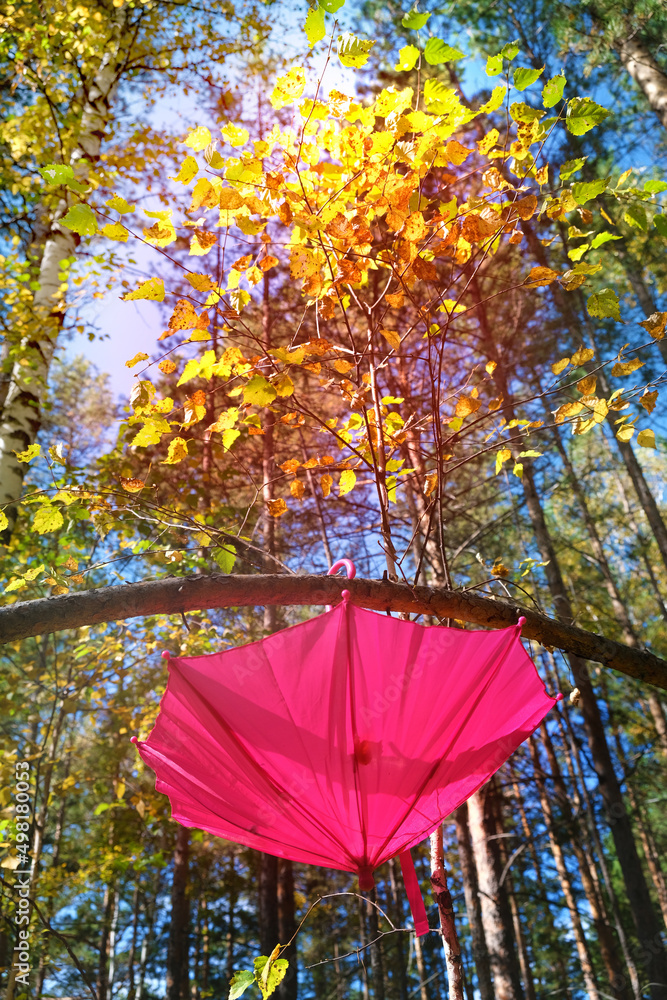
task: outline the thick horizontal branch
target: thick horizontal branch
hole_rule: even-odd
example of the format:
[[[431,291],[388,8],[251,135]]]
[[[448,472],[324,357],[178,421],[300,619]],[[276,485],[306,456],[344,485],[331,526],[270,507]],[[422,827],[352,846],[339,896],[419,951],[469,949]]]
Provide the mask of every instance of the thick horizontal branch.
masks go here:
[[[667,690],[667,662],[648,651],[631,648],[613,640],[553,619],[523,607],[470,592],[462,593],[439,588],[415,587],[383,581],[334,577],[274,575],[213,575],[169,578],[97,589],[13,604],[0,609],[0,642],[4,643],[46,633],[138,617],[226,607],[281,605],[315,605],[336,604],[343,589],[349,589],[353,603],[374,610],[429,614],[441,618],[452,618],[491,628],[503,628],[515,624],[520,614],[525,616],[524,637],[615,669],[623,673]]]

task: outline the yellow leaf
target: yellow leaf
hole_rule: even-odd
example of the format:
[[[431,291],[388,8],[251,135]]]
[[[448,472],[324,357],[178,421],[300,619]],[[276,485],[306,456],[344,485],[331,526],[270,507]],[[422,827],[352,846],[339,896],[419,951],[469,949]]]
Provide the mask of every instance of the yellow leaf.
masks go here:
[[[535,195],[531,194],[514,203],[514,209],[522,220],[529,220],[535,212],[537,205],[537,199]]]
[[[130,478],[120,477],[120,483],[123,489],[130,493],[138,493],[147,485],[142,481],[135,478]]]
[[[282,516],[288,509],[287,505],[284,499],[281,498],[277,499],[271,499],[266,501],[268,512],[271,516],[276,517]]]
[[[413,212],[408,217],[403,227],[400,232],[401,236],[410,242],[415,243],[424,239],[428,232],[428,230],[422,212]]]
[[[143,228],[143,234],[146,242],[153,246],[160,248],[170,245],[176,240],[176,234],[174,226],[170,219],[165,219],[157,222],[149,228]]]
[[[202,256],[208,254],[212,247],[216,244],[217,238],[214,234],[199,229],[195,231],[190,244],[189,255]]]
[[[656,449],[654,430],[650,429],[645,429],[640,431],[637,437],[637,443],[642,447]]]
[[[110,239],[121,242],[127,242],[129,235],[129,231],[121,223],[105,224],[100,231],[102,235]]]
[[[334,481],[332,476],[328,474],[323,474],[320,478],[320,484],[322,491],[323,497],[327,498],[330,494],[332,486]]]
[[[485,366],[485,370],[489,375],[493,375],[494,372],[497,366],[497,361],[489,361]]]
[[[160,302],[164,301],[165,293],[164,284],[162,279],[154,277],[140,284],[136,289],[122,296],[123,300],[127,301],[143,299]]]
[[[511,458],[511,451],[507,447],[498,451],[496,455],[495,471],[496,475],[500,472],[505,462]]]
[[[631,424],[624,424],[618,431],[616,435],[617,439],[625,442],[629,441],[632,437],[634,433],[635,427]]]
[[[580,413],[583,408],[583,403],[579,401],[562,404],[554,413],[555,423],[560,424],[566,419],[579,413]]]
[[[571,358],[571,364],[576,367],[586,363],[594,357],[594,352],[592,349],[580,347]]]
[[[194,157],[190,156],[187,156],[181,165],[178,175],[168,178],[181,183],[186,184],[198,173],[198,164]]]
[[[401,340],[398,332],[380,326],[380,332],[385,339],[396,352],[400,349]]]
[[[356,475],[354,471],[349,469],[342,471],[339,482],[339,496],[342,497],[351,491],[354,487],[356,483]]]
[[[589,375],[578,381],[577,386],[578,391],[584,395],[590,395],[595,392],[597,381],[597,377],[594,375]]]
[[[455,412],[457,417],[463,418],[477,411],[481,405],[481,401],[472,397],[463,396],[457,401],[456,410]]]
[[[3,511],[0,511],[0,531],[4,531],[8,528],[9,524],[7,517]]]
[[[617,362],[611,370],[611,376],[621,377],[626,376],[641,368],[645,363],[640,361],[637,357],[627,362]]]
[[[647,389],[639,400],[640,404],[650,415],[655,407],[658,396],[658,391],[656,390],[649,392]]]
[[[292,68],[288,73],[278,77],[276,84],[270,96],[270,100],[274,109],[278,110],[298,99],[302,96],[305,86],[305,72],[303,67],[298,66]]]
[[[321,267],[321,263],[318,257],[310,250],[302,246],[292,246],[290,252],[290,273],[293,278],[307,278],[319,272]]]
[[[191,148],[195,151],[200,151],[210,144],[212,139],[209,129],[203,126],[198,126],[190,131],[184,142],[185,145]]]
[[[126,787],[124,781],[118,781],[116,785],[116,795],[119,800],[123,799],[125,793]]]
[[[249,132],[245,128],[229,123],[220,129],[222,135],[231,146],[238,147],[245,145],[249,138]]]
[[[303,483],[298,479],[294,479],[290,484],[290,492],[292,496],[296,499],[300,501],[302,500],[305,492],[305,487]]]
[[[564,358],[551,365],[551,370],[555,375],[559,375],[570,363],[570,358]]]
[[[206,274],[192,273],[187,273],[185,276],[187,280],[194,289],[198,291],[205,292],[215,289],[217,286],[212,277]]]
[[[244,205],[244,200],[236,189],[224,187],[220,192],[219,199],[219,206],[222,210],[229,211],[234,211],[240,208]]]
[[[169,443],[168,456],[161,464],[176,464],[180,462],[188,456],[187,442],[181,437],[176,437]]]
[[[468,149],[456,140],[450,140],[446,146],[446,155],[449,161],[456,165],[460,165],[473,151],[472,149]]]
[[[538,266],[532,268],[525,282],[526,287],[533,288],[551,284],[560,274],[549,267],[542,267]]]
[[[430,496],[435,490],[437,486],[438,480],[438,476],[437,472],[433,472],[426,475],[423,491],[425,496]]]
[[[58,508],[47,506],[43,506],[37,510],[32,527],[34,531],[40,534],[56,530],[62,526],[64,522],[61,512]]]
[[[667,324],[667,312],[655,312],[645,320],[640,323],[647,331],[654,340],[658,341],[663,339],[665,335],[665,328]]]
[[[125,362],[125,367],[131,368],[141,361],[148,359],[149,355],[144,352],[138,352],[133,358]]]

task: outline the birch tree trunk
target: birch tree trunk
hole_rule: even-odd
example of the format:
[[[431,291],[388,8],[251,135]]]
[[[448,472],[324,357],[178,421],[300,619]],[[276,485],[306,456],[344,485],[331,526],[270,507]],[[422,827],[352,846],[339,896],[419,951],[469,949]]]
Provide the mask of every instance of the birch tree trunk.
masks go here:
[[[34,335],[24,338],[21,344],[21,356],[13,365],[0,418],[0,504],[16,504],[20,498],[26,466],[17,460],[14,451],[22,451],[35,442],[40,426],[50,367],[63,321],[66,305],[62,297],[60,274],[63,261],[75,253],[80,238],[57,221],[67,213],[68,201],[63,200],[56,212],[44,239],[38,279],[40,285],[33,298]],[[110,38],[98,69],[90,78],[81,80],[85,97],[78,137],[78,147],[71,159],[77,181],[86,184],[91,167],[99,158],[102,140],[109,124],[114,93],[125,56],[124,45],[127,41],[123,33],[128,14],[123,9],[112,8]],[[4,509],[10,524],[3,535],[6,540],[14,525],[17,514],[16,505]]]
[[[457,933],[452,900],[448,885],[444,866],[443,829],[441,823],[430,839],[431,884],[438,907],[442,932],[448,983],[449,1000],[464,1000],[463,969],[460,946]]]
[[[489,807],[488,797],[494,794],[493,784],[489,783],[468,799],[468,810],[470,829],[479,883],[482,918],[493,978],[496,1000],[523,1000],[510,915],[507,901],[503,904],[497,841],[492,839],[497,832],[492,821],[493,814]]]
[[[493,1000],[494,996],[488,952],[484,933],[477,872],[470,837],[467,803],[463,803],[454,814],[455,820],[460,863],[463,880],[466,907],[470,929],[472,953],[477,976],[477,983],[481,1000]]]
[[[637,84],[645,96],[650,107],[654,111],[664,128],[667,128],[667,76],[648,50],[636,37],[621,40],[615,48],[622,64],[630,76]]]

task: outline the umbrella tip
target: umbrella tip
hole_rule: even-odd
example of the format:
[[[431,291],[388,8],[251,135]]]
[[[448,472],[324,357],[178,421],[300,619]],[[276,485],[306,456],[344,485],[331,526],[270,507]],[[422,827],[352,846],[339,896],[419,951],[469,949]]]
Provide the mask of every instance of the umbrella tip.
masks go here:
[[[371,891],[375,885],[373,870],[371,866],[361,866],[358,870],[359,887],[362,892]]]
[[[350,598],[351,595],[349,590],[346,589],[341,592],[341,596],[344,602],[348,602]]]
[[[520,616],[517,622],[517,627],[521,629],[526,622],[526,619],[524,615]]]
[[[132,736],[130,740],[133,744],[137,744],[138,742],[138,740],[136,736]]]
[[[164,650],[161,654],[161,657],[164,659],[169,660],[170,656],[170,652],[168,650]]]

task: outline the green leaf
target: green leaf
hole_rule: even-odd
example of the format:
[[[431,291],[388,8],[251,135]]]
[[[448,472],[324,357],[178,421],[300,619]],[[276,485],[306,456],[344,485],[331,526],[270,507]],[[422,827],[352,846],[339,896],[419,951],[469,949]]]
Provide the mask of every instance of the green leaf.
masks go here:
[[[652,194],[663,192],[667,190],[667,182],[656,180],[647,180],[644,185],[644,190]]]
[[[97,231],[97,221],[94,213],[91,208],[87,205],[80,203],[70,207],[65,217],[59,220],[60,224],[81,235],[94,235]]]
[[[425,61],[431,65],[438,65],[448,61],[452,61],[464,58],[465,54],[460,50],[449,45],[439,38],[433,37],[427,41],[424,51]]]
[[[518,91],[522,91],[535,82],[545,69],[544,65],[541,69],[536,69],[523,67],[519,67],[515,70],[513,78],[513,85]]]
[[[560,178],[562,182],[566,180],[581,169],[587,160],[587,156],[566,161],[560,168]]]
[[[260,375],[254,375],[248,382],[244,388],[243,395],[245,403],[260,406],[269,406],[276,397],[277,394],[275,389],[267,379]]]
[[[507,44],[500,50],[500,55],[511,62],[518,54],[520,50],[520,45],[518,40]]]
[[[72,166],[61,164],[51,164],[42,168],[38,168],[39,173],[46,182],[56,185],[67,185],[69,181],[74,178],[74,172]]]
[[[56,530],[62,526],[64,522],[61,512],[58,508],[46,505],[39,508],[36,512],[32,527],[32,530],[40,534]]]
[[[498,109],[502,104],[505,99],[507,91],[505,85],[499,85],[493,89],[490,99],[479,108],[479,114],[485,114],[490,113]]]
[[[572,188],[572,194],[579,205],[583,205],[603,192],[607,187],[609,182],[609,178],[604,178],[590,182],[583,182],[575,183]]]
[[[575,135],[583,135],[610,116],[610,112],[590,99],[577,97],[570,100],[567,110],[566,123],[568,131]]]
[[[277,959],[271,962],[268,958],[262,956],[254,960],[255,972],[255,978],[260,989],[264,1000],[273,994],[277,987],[284,978],[289,964],[286,959]],[[267,964],[269,967],[267,971]]]
[[[255,982],[255,976],[253,972],[249,970],[242,970],[235,973],[230,981],[230,987],[228,996],[228,1000],[236,1000],[241,997],[247,988]]]
[[[28,463],[33,459],[39,456],[41,452],[41,445],[37,443],[32,443],[27,449],[22,452],[14,452],[19,462],[24,463]]]
[[[344,4],[346,0],[319,0],[319,6],[323,8],[327,13],[336,13]]]
[[[165,294],[164,281],[160,278],[154,277],[140,284],[137,288],[121,297],[123,300],[128,301],[144,299],[161,302],[164,301]]]
[[[413,10],[403,16],[401,23],[403,27],[414,30],[419,30],[424,27],[430,17],[430,13],[420,13],[415,10]]]
[[[408,45],[401,48],[399,52],[399,59],[394,68],[396,72],[405,72],[413,69],[419,56],[419,49],[413,45]]]
[[[667,216],[663,214],[655,215],[653,221],[655,227],[658,232],[662,237],[667,238]]]
[[[587,302],[587,310],[590,316],[602,318],[611,318],[621,321],[618,297],[613,289],[605,288],[590,296]]]
[[[610,241],[622,239],[623,237],[617,234],[613,234],[609,232],[604,232],[595,236],[591,243],[592,248],[596,249]]]
[[[542,90],[543,104],[544,108],[553,108],[562,98],[566,81],[565,75],[556,75],[546,82]]]
[[[646,212],[642,204],[635,204],[629,206],[624,215],[624,220],[630,225],[644,232],[648,232],[648,220]]]
[[[222,546],[213,550],[213,556],[214,560],[219,567],[222,573],[229,574],[232,572],[236,559],[236,552],[231,546]]]
[[[568,250],[568,254],[569,258],[574,261],[579,261],[584,254],[590,249],[590,245],[587,243],[576,248]]]
[[[343,66],[355,68],[360,68],[364,66],[368,60],[370,51],[375,42],[374,40],[361,39],[348,31],[338,37],[338,56]]]
[[[515,102],[510,105],[510,115],[515,122],[529,123],[544,117],[545,112],[540,109],[534,108],[524,102]]]
[[[310,8],[307,15],[304,28],[307,37],[308,43],[311,48],[324,37],[326,33],[325,22],[325,12],[323,7],[319,6],[316,8]]]
[[[501,54],[498,54],[493,56],[489,56],[486,63],[486,74],[491,77],[499,75],[502,71],[503,67],[503,58]]]

